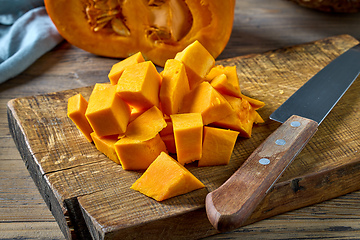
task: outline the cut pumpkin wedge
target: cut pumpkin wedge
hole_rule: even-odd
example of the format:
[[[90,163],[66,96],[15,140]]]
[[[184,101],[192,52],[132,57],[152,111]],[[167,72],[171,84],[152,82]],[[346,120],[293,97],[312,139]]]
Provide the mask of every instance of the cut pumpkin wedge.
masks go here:
[[[193,191],[197,189],[204,188],[205,186],[201,181],[194,176],[191,172],[170,156],[163,151],[148,168],[144,173],[130,188],[140,192],[158,201],[162,201],[166,199]]]

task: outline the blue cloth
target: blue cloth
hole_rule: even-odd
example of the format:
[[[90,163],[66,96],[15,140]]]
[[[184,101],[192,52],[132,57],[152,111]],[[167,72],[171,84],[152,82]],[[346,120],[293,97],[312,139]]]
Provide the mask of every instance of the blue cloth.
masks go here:
[[[0,83],[1,83],[21,73],[45,53],[50,50],[63,40],[46,12],[43,0],[0,0]]]

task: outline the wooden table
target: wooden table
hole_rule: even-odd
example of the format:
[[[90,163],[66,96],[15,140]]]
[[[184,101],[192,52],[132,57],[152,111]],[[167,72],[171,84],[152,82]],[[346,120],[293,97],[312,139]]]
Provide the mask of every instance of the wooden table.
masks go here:
[[[45,204],[32,180],[10,135],[6,112],[6,104],[10,99],[76,88],[107,81],[104,77],[110,68],[117,60],[98,57],[72,46],[65,41],[50,52],[46,54],[20,75],[0,85],[0,219],[0,239],[65,239],[54,218]],[[224,52],[220,55],[219,59],[254,53],[261,53],[266,51],[308,42],[340,34],[348,34],[360,40],[360,14],[336,14],[324,13],[300,7],[291,2],[283,0],[262,1],[258,0],[239,0],[236,5],[235,18],[232,36]],[[360,190],[335,199],[273,217],[241,228],[229,233],[212,236],[207,239],[287,239],[291,238],[298,239],[334,238],[339,239],[360,238]]]

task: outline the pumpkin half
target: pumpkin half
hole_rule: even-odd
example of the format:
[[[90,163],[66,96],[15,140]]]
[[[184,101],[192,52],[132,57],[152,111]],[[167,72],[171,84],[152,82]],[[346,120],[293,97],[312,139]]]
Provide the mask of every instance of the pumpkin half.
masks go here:
[[[70,0],[45,0],[45,6],[50,17],[61,35],[70,43],[84,50],[100,56],[119,58],[125,58],[140,51],[145,58],[160,66],[164,66],[167,59],[174,58],[176,53],[181,51],[197,39],[211,54],[215,58],[223,51],[231,35],[234,15],[235,0]]]

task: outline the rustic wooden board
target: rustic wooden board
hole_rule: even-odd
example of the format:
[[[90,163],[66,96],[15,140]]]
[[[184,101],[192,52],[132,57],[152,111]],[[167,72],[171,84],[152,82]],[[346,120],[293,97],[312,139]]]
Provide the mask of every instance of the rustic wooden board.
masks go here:
[[[217,63],[225,65],[236,65],[243,93],[264,101],[267,105],[259,111],[266,121],[263,125],[254,127],[252,139],[238,139],[229,165],[223,166],[199,168],[195,166],[189,166],[190,171],[208,187],[159,203],[129,188],[142,173],[124,170],[96,150],[94,146],[88,142],[66,116],[66,104],[69,97],[80,92],[87,99],[93,87],[88,87],[54,93],[11,100],[8,104],[8,115],[10,131],[29,171],[40,192],[59,225],[66,238],[93,239],[195,239],[216,234],[206,217],[204,202],[206,194],[221,185],[243,162],[258,145],[280,125],[267,119],[270,114],[306,81],[337,56],[359,42],[347,34],[310,43],[256,55],[238,57]],[[253,214],[247,224],[288,211],[320,202],[360,189],[360,130],[359,126],[360,110],[360,82],[357,80],[321,125],[317,133],[302,152],[285,172]]]

